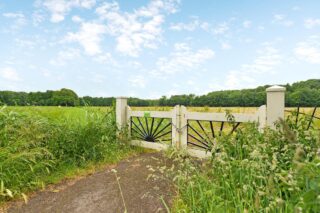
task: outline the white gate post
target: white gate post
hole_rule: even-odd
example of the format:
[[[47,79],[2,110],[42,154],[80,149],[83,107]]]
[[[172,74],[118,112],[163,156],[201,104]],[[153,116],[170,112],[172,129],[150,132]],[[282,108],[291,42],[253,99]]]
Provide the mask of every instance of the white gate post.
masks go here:
[[[117,125],[120,130],[127,126],[127,98],[125,97],[117,97],[116,100],[116,121]]]
[[[187,121],[186,117],[187,109],[185,106],[181,106],[180,109],[180,140],[180,148],[186,149],[187,147],[187,141],[188,137],[187,132]]]
[[[180,135],[179,133],[180,119],[179,117],[180,113],[180,106],[178,105],[176,105],[172,111],[172,145],[174,148],[178,148]]]
[[[275,129],[275,122],[279,120],[280,119],[284,119],[285,107],[285,93],[286,89],[285,87],[277,86],[273,86],[266,89],[267,95],[267,124],[270,128]]]

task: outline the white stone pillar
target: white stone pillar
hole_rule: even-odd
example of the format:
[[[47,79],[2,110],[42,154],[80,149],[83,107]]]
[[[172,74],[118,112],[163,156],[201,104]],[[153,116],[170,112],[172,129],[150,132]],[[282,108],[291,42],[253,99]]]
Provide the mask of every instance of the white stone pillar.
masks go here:
[[[286,89],[285,87],[277,86],[273,86],[266,89],[267,95],[267,124],[270,128],[275,129],[275,122],[280,120],[278,119],[284,119],[285,109],[285,93]]]
[[[125,127],[126,127],[127,123],[127,98],[125,97],[117,97],[116,100],[116,120],[118,128],[121,129]]]

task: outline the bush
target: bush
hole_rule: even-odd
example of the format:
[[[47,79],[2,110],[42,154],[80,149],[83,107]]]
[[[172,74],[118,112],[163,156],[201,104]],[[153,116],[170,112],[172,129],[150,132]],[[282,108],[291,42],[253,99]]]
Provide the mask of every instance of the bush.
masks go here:
[[[88,162],[117,161],[129,151],[129,148],[122,143],[119,143],[116,138],[116,127],[114,109],[107,113],[101,112],[95,109],[80,109],[86,111],[77,115],[77,109],[73,109],[73,118],[62,116],[65,109],[56,107],[51,114],[42,115],[42,113],[26,109],[21,112],[16,112],[2,108],[0,111],[0,201],[6,200],[10,198],[43,185],[46,176],[58,173],[61,168],[66,167],[75,168],[85,166]]]
[[[312,130],[306,131],[302,127],[306,122],[302,119],[297,126],[289,118],[286,122],[282,121],[278,124],[278,131],[267,129],[261,134],[254,125],[249,125],[232,136],[221,137],[218,143],[212,144],[212,158],[205,166],[199,166],[191,158],[178,158],[180,169],[175,178],[179,191],[179,197],[176,201],[174,209],[178,212],[320,212],[320,136],[319,131]]]

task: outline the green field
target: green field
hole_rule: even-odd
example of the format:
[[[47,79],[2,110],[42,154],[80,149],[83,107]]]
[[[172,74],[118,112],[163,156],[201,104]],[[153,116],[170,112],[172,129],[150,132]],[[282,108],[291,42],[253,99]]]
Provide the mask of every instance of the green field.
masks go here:
[[[98,166],[100,164],[117,162],[135,151],[123,141],[119,141],[116,136],[115,114],[112,108],[97,107],[83,108],[48,107],[4,107],[0,109],[0,202],[21,196],[26,197],[26,193],[50,183],[58,181],[66,176],[72,175],[85,168]]]
[[[217,212],[221,211],[240,212],[275,212],[277,208],[282,212],[320,212],[320,158],[319,154],[320,146],[319,130],[306,132],[301,127],[305,122],[303,116],[296,126],[294,117],[282,126],[283,130],[279,131],[268,130],[263,133],[258,132],[254,126],[249,124],[241,127],[241,131],[236,132],[232,135],[222,135],[217,143],[211,145],[210,149],[213,154],[210,160],[201,165],[195,160],[176,150],[170,155],[178,164],[172,175],[177,188],[178,194],[174,201],[172,212]],[[93,169],[107,163],[113,163],[139,151],[129,146],[126,138],[119,139],[116,135],[116,126],[114,109],[110,107],[2,107],[0,111],[0,202],[21,197],[27,199],[28,192],[41,188],[48,184],[58,182],[65,177],[77,175],[81,172],[86,173],[88,169]],[[227,108],[189,107],[189,111],[212,112],[224,112],[228,109],[232,113],[254,113],[258,108]],[[150,111],[155,110],[170,110],[170,107],[133,107],[134,110]],[[302,112],[311,114],[312,108],[302,108]],[[205,129],[209,129],[208,124],[204,124]],[[318,111],[316,116],[320,116]]]

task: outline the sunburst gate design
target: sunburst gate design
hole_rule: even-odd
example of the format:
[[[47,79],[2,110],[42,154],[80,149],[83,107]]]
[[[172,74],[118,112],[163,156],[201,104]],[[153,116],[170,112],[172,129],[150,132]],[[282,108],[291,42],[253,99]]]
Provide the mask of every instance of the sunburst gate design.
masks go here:
[[[301,118],[303,116],[308,118],[309,120],[309,121],[306,127],[306,130],[308,130],[312,127],[316,128],[314,126],[314,119],[319,120],[320,122],[320,117],[318,117],[316,116],[316,112],[318,108],[319,107],[314,107],[312,111],[312,114],[310,115],[300,111],[300,107],[298,107],[297,110],[291,111],[293,110],[285,110],[286,112],[293,113],[293,114],[295,117],[295,123],[298,124],[299,118]]]
[[[228,134],[232,134],[238,128],[241,123],[239,122],[226,122],[208,121],[192,120],[188,120],[187,129],[188,140],[187,141],[188,146],[194,147],[207,150],[210,148],[210,144],[218,135],[221,136],[224,130],[224,128],[226,133]],[[215,127],[216,128],[220,129],[217,131],[215,131]]]
[[[144,117],[131,117],[131,135],[133,139],[137,139],[149,142],[171,141],[172,141],[172,124],[171,119],[164,118]]]

